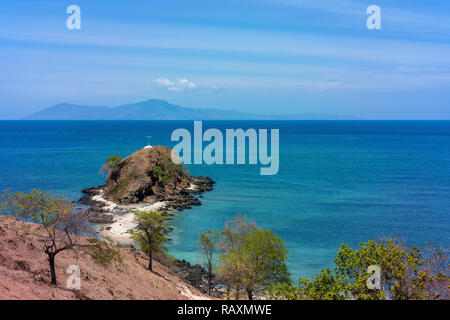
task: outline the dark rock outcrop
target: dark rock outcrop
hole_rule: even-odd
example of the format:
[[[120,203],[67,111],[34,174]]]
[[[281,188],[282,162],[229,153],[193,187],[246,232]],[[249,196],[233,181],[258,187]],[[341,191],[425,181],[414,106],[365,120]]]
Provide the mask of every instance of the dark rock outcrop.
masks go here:
[[[103,224],[109,224],[114,222],[114,216],[112,215],[99,212],[91,212],[89,216],[89,221],[90,223]]]
[[[175,266],[172,266],[172,270],[183,280],[199,290],[203,293],[208,293],[208,274],[207,270],[198,264],[192,264],[187,261],[183,260],[175,260]],[[214,274],[212,274],[212,290],[211,294],[212,296],[221,298],[223,294],[222,290],[223,288],[223,284],[219,282]]]

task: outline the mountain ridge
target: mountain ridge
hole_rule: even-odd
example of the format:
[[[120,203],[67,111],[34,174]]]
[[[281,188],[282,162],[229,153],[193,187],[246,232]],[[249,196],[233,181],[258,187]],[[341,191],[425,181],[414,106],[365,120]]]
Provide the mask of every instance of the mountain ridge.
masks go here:
[[[156,99],[150,99],[144,101],[112,107],[106,106],[94,106],[78,105],[67,103],[61,103],[36,112],[24,118],[23,120],[357,120],[357,118],[344,115],[325,114],[325,113],[316,114],[312,113],[298,114],[272,115],[262,115],[238,112],[239,111],[208,108],[194,109],[172,104],[164,100]]]

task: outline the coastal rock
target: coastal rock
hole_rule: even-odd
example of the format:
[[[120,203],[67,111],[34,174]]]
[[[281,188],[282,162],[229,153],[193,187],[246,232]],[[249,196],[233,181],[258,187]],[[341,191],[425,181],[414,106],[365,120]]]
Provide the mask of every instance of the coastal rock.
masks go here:
[[[82,191],[83,195],[78,201],[79,204],[82,204],[91,207],[91,211],[103,212],[104,211],[100,208],[103,206],[99,201],[94,200],[94,196],[99,195],[100,195],[102,190],[105,186],[99,186],[95,187],[87,188],[83,190]]]
[[[171,159],[171,149],[164,146],[155,146],[157,147],[145,148],[140,150],[120,161],[116,167],[110,171],[107,177],[103,194],[104,198],[118,204],[128,204],[137,203],[145,201],[166,201],[169,199],[175,199],[174,205],[179,206],[178,202],[186,197],[190,192],[187,192],[192,185],[196,185],[191,193],[197,193],[211,190],[214,182],[209,178],[196,177],[196,178],[190,176],[188,171],[183,169],[183,165],[173,163]],[[198,204],[198,200],[191,200],[187,205],[194,205]]]
[[[114,222],[114,216],[112,215],[98,212],[94,212],[89,214],[89,219],[88,219],[90,223],[103,224],[109,224]]]
[[[183,280],[199,290],[203,293],[207,293],[208,289],[208,274],[207,270],[198,264],[192,264],[187,261],[183,260],[175,260],[175,267],[172,267],[174,272]],[[222,297],[223,292],[222,291],[223,284],[219,282],[213,273],[212,284],[212,290],[211,295],[215,297]]]

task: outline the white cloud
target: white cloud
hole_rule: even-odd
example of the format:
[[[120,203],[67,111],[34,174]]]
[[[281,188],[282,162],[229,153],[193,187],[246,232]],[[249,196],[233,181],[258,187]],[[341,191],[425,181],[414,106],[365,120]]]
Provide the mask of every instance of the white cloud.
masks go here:
[[[154,80],[159,86],[164,87],[169,87],[174,85],[174,83],[168,79],[163,78],[159,78],[155,80]]]
[[[188,81],[190,80],[184,79],[178,79],[177,82],[180,87],[188,89],[194,89],[198,87],[194,84],[195,83]]]
[[[166,87],[168,90],[173,91],[179,91],[196,89],[197,85],[187,79],[183,78],[178,79],[174,81],[164,78],[159,78],[155,80],[154,81],[161,87]]]

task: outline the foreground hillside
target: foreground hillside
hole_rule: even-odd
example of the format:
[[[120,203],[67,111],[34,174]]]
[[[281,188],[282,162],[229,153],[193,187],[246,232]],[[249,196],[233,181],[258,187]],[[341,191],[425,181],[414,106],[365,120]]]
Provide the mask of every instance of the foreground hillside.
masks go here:
[[[35,238],[20,235],[20,229],[26,225],[33,228],[33,224],[18,222],[8,217],[0,216],[0,299],[173,299],[208,299],[197,290],[186,284],[167,267],[155,261],[153,273],[146,270],[146,261],[141,253],[130,247],[119,248],[122,259],[122,263],[113,263],[103,266],[93,261],[90,255],[82,252],[77,255],[70,250],[62,252],[56,257],[57,286],[50,285],[50,277],[48,263],[39,243]],[[69,276],[65,271],[70,265],[78,265],[81,270],[81,290],[69,290],[66,286],[66,282]]]

